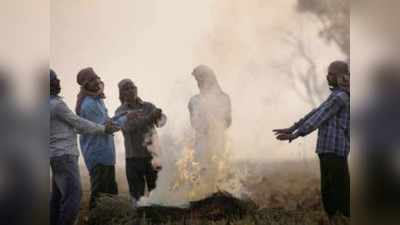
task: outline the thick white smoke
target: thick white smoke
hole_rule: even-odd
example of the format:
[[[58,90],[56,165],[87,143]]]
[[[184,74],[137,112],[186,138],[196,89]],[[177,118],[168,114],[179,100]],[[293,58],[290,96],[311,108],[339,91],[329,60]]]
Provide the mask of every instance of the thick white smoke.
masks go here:
[[[267,161],[304,158],[314,156],[314,142],[312,138],[298,141],[290,145],[276,142],[272,133],[272,129],[291,125],[296,120],[310,109],[291,89],[289,78],[274,66],[279,63],[291,68],[292,62],[289,58],[297,51],[284,40],[288,32],[306,41],[306,49],[315,61],[321,81],[325,79],[325,68],[332,60],[344,58],[339,50],[327,44],[318,37],[319,22],[310,16],[298,14],[295,9],[296,0],[274,1],[250,0],[246,1],[178,0],[167,1],[157,0],[140,1],[124,0],[110,2],[106,0],[88,1],[57,0],[52,2],[51,47],[51,66],[60,76],[63,88],[62,93],[70,107],[74,107],[78,86],[75,80],[76,73],[83,67],[92,66],[105,82],[106,103],[111,114],[119,105],[117,83],[124,78],[131,78],[138,87],[140,96],[143,100],[152,102],[163,110],[168,117],[168,123],[159,131],[163,169],[159,175],[158,187],[153,194],[156,201],[169,204],[190,200],[190,188],[183,188],[182,194],[173,195],[169,185],[179,181],[181,174],[177,174],[177,168],[193,168],[192,173],[196,174],[196,165],[188,164],[190,156],[194,134],[190,124],[188,105],[190,98],[198,92],[196,82],[191,75],[193,68],[200,64],[205,64],[214,69],[223,90],[230,96],[232,105],[232,126],[226,131],[230,162],[230,166],[237,162],[250,160]],[[118,177],[125,181],[124,168],[124,152],[122,135],[116,135],[116,143],[118,151]],[[125,182],[119,181],[121,190],[126,190]],[[294,68],[294,72],[302,70],[302,65]],[[233,184],[227,189],[237,186]]]

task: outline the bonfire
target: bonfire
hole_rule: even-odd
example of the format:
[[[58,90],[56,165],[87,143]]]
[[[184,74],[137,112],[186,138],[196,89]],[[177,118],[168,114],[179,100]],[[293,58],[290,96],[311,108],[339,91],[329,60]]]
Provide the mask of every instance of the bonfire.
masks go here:
[[[117,225],[144,224],[165,224],[177,223],[184,224],[192,224],[192,221],[206,220],[211,222],[224,221],[232,221],[242,219],[247,215],[257,210],[256,204],[249,199],[243,200],[236,198],[229,193],[220,191],[202,200],[190,202],[189,207],[172,207],[157,205],[146,206],[133,209],[127,199],[122,197],[103,195],[100,199],[98,205],[90,214],[88,224],[93,225]]]
[[[314,174],[301,170],[302,165],[291,162],[287,164],[280,163],[279,166],[269,165],[271,169],[273,166],[277,170],[257,171],[252,166],[251,170],[256,172],[246,180],[244,188],[250,192],[245,195],[238,195],[220,191],[210,194],[206,197],[200,197],[195,200],[189,200],[184,207],[176,207],[177,204],[168,204],[156,203],[133,209],[127,195],[113,196],[104,195],[99,200],[96,208],[91,211],[87,211],[89,195],[85,195],[80,218],[79,225],[228,225],[315,225],[324,224],[323,221],[327,219],[323,211],[318,187],[319,183],[318,177]]]

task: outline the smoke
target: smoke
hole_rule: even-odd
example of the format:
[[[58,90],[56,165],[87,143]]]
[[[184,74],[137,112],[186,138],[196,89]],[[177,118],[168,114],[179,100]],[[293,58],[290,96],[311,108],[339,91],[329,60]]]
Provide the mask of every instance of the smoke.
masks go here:
[[[304,46],[309,58],[313,61],[317,75],[316,83],[325,82],[326,66],[333,60],[346,57],[335,46],[331,46],[319,38],[319,30],[322,25],[311,16],[300,14],[296,8],[297,1],[282,1],[276,2],[252,0],[244,2],[240,1],[219,1],[213,7],[214,15],[212,28],[205,36],[196,52],[199,60],[215,69],[223,89],[231,96],[232,104],[233,123],[228,132],[233,141],[233,153],[237,159],[244,159],[279,160],[299,157],[298,152],[303,146],[292,146],[284,145],[275,142],[270,131],[275,127],[289,126],[311,109],[302,102],[297,93],[292,91],[291,82],[296,79],[296,74],[300,74],[304,68],[304,62],[293,61],[292,56],[297,54],[297,46],[292,46],[285,41],[288,33],[301,41],[305,42]],[[312,156],[314,147],[312,139],[301,143],[307,149],[307,157]],[[277,63],[292,71],[295,76],[288,78],[286,74],[276,68]],[[323,87],[328,90],[326,83]],[[305,73],[309,72],[305,67]]]
[[[198,83],[200,93],[192,97],[189,102],[188,106],[190,114],[190,121],[194,132],[188,133],[184,141],[180,144],[181,153],[176,162],[172,161],[168,169],[161,172],[157,187],[163,187],[159,188],[151,193],[149,198],[143,199],[140,204],[162,203],[170,205],[173,204],[181,205],[190,201],[197,200],[204,198],[214,193],[220,189],[227,190],[234,194],[239,195],[241,192],[241,181],[237,172],[231,164],[231,155],[229,143],[225,133],[226,129],[230,127],[232,119],[231,114],[231,102],[229,96],[222,91],[211,68],[202,65],[195,68],[193,72],[194,77]],[[154,152],[158,145],[157,136],[153,136],[154,138],[153,144],[150,149]],[[160,202],[163,195],[168,198]],[[165,195],[165,188],[171,192]]]
[[[230,97],[232,108],[232,126],[225,131],[227,146],[226,152],[232,170],[238,170],[234,162],[255,160],[264,162],[291,159],[301,159],[314,156],[314,137],[298,141],[290,145],[276,142],[271,129],[289,126],[310,109],[290,88],[288,77],[274,67],[278,63],[291,67],[289,58],[294,54],[294,49],[283,41],[288,31],[307,41],[306,47],[315,62],[321,81],[325,79],[326,67],[331,61],[345,57],[335,46],[327,45],[318,35],[321,24],[310,16],[299,14],[296,9],[296,1],[266,1],[258,0],[240,1],[184,0],[164,1],[159,0],[139,1],[119,1],[111,3],[105,0],[91,1],[76,1],[60,0],[52,3],[51,30],[51,67],[59,74],[65,99],[72,109],[79,89],[75,81],[76,74],[82,67],[91,66],[105,83],[106,104],[111,114],[119,105],[117,83],[124,78],[131,78],[138,87],[139,95],[143,100],[152,102],[163,110],[168,117],[167,125],[158,130],[160,141],[163,169],[159,174],[158,189],[153,193],[160,202],[187,201],[188,192],[184,190],[183,201],[180,194],[175,200],[169,189],[170,185],[180,180],[182,175],[175,172],[180,168],[190,172],[188,177],[197,176],[196,164],[192,164],[191,155],[194,148],[194,132],[191,126],[188,105],[190,98],[199,92],[191,73],[194,67],[200,64],[209,65],[215,72],[221,87]],[[118,154],[117,166],[124,167],[124,151],[122,135],[115,137]],[[302,66],[294,69],[302,70]]]

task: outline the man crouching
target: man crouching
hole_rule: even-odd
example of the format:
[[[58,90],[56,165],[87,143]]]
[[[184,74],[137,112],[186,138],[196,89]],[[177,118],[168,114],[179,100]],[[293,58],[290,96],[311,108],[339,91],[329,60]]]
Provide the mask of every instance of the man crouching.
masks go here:
[[[155,127],[162,127],[166,122],[166,118],[161,109],[157,108],[151,103],[142,101],[138,96],[137,88],[133,82],[129,79],[124,79],[118,84],[120,95],[121,106],[116,111],[116,118],[120,117],[119,122],[122,123],[122,129],[124,138],[126,161],[126,173],[133,206],[136,207],[139,200],[145,193],[146,183],[148,192],[152,191],[156,186],[157,174],[161,167],[159,159],[158,149],[155,145],[154,141],[157,134],[156,133]],[[121,117],[119,115],[127,115]]]

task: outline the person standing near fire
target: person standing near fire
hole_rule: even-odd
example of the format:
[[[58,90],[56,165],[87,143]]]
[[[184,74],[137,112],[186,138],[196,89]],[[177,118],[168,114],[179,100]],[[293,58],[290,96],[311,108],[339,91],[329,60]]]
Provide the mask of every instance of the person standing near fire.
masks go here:
[[[50,92],[49,99],[50,113],[49,148],[50,163],[52,174],[52,187],[50,203],[50,225],[73,225],[78,215],[82,195],[82,191],[78,161],[79,155],[77,140],[77,133],[88,135],[110,135],[120,130],[115,124],[109,122],[104,124],[97,124],[76,115],[71,111],[64,101],[59,95],[61,91],[60,81],[56,73],[50,69]]]
[[[116,180],[115,167],[116,158],[114,140],[114,135],[94,134],[85,134],[80,136],[80,145],[84,158],[85,163],[89,172],[91,186],[90,209],[92,209],[96,206],[96,202],[101,193],[116,195],[118,194],[118,188]],[[105,96],[104,93],[104,84],[99,77],[91,67],[81,69],[77,76],[77,82],[81,88],[77,100],[76,109],[76,113],[80,116],[90,121],[101,124],[110,123],[111,119],[108,115],[108,111],[104,103]]]
[[[188,105],[190,116],[191,125],[195,132],[195,137],[194,146],[195,150],[194,155],[194,160],[199,163],[202,172],[205,178],[200,185],[206,185],[208,190],[206,191],[215,191],[217,188],[217,178],[215,174],[218,168],[218,162],[223,156],[224,151],[226,150],[226,140],[225,133],[226,129],[230,127],[232,122],[231,111],[231,102],[229,97],[221,88],[214,72],[211,68],[205,65],[200,65],[195,67],[192,73],[193,77],[196,79],[199,90],[199,93],[191,98]]]
[[[145,195],[146,187],[149,193],[156,188],[156,182],[158,174],[162,167],[159,157],[160,155],[157,132],[155,128],[164,126],[167,120],[165,114],[158,108],[151,103],[143,101],[138,97],[138,91],[136,86],[132,80],[128,79],[124,79],[118,83],[121,106],[115,111],[115,116],[122,129],[124,139],[126,158],[126,172],[131,200],[133,207],[136,207],[141,197]]]
[[[343,218],[350,218],[350,178],[348,164],[348,157],[350,150],[350,73],[348,63],[341,61],[334,61],[329,65],[327,79],[331,92],[330,96],[317,108],[313,110],[302,119],[289,128],[283,129],[275,129],[274,131],[278,140],[291,142],[299,137],[303,137],[318,129],[318,137],[316,151],[320,160],[321,182],[321,191],[324,208],[331,222],[335,224]]]

